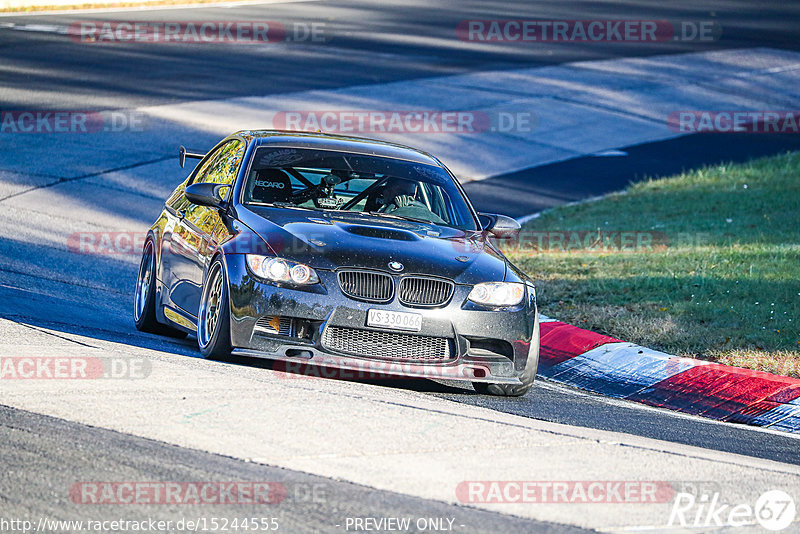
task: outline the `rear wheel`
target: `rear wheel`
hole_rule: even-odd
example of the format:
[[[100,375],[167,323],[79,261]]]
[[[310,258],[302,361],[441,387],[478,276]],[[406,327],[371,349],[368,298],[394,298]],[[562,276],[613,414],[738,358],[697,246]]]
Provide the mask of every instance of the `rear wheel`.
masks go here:
[[[155,247],[152,239],[148,239],[145,243],[136,284],[134,298],[134,320],[136,328],[140,331],[180,338],[186,337],[187,333],[156,322],[156,304]]]
[[[539,346],[539,324],[538,317],[531,342],[537,341],[534,351],[529,352],[527,364],[525,369],[520,377],[521,384],[502,384],[478,382],[473,382],[473,387],[477,393],[486,395],[516,397],[523,396],[532,388],[535,378],[538,366]]]
[[[229,358],[232,350],[230,336],[230,308],[228,288],[224,265],[219,256],[212,263],[203,286],[200,308],[198,313],[197,338],[200,351],[206,359],[224,360]]]

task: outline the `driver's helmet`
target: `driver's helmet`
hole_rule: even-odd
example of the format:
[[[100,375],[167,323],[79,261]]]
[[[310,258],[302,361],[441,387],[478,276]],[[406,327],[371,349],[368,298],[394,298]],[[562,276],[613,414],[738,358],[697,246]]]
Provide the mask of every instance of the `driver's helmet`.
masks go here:
[[[413,199],[416,194],[417,182],[400,178],[390,178],[384,188],[383,197],[385,203],[391,202],[395,197],[402,196],[407,196]]]

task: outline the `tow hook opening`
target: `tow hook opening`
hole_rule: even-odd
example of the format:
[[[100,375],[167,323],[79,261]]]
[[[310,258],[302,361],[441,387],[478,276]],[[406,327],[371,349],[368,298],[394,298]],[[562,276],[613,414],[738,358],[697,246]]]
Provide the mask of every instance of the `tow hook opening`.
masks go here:
[[[471,367],[468,370],[474,378],[484,378],[488,376],[487,370],[483,368],[479,368]]]
[[[313,358],[313,354],[311,351],[304,349],[288,349],[285,353],[287,357],[298,358],[311,359]]]

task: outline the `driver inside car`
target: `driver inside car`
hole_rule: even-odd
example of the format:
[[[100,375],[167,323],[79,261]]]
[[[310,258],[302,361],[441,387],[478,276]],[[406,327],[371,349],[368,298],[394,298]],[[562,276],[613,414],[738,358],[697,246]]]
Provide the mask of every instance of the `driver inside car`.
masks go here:
[[[389,213],[398,209],[410,206],[415,200],[416,192],[418,185],[414,182],[407,180],[396,178],[389,180],[384,189],[382,195],[382,206],[378,211]]]
[[[420,219],[428,221],[435,224],[445,224],[445,221],[432,212],[425,204],[416,198],[419,184],[413,181],[397,178],[393,178],[388,181],[383,191],[382,196],[383,204],[378,212]]]

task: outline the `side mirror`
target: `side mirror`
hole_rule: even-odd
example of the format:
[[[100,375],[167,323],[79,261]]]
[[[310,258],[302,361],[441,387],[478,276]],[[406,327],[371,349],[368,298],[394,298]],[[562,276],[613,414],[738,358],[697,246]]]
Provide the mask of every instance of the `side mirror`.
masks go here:
[[[186,187],[184,194],[188,200],[194,204],[204,206],[215,207],[219,208],[224,206],[225,201],[222,192],[223,189],[230,189],[230,185],[226,185],[211,183],[195,183]]]
[[[514,219],[505,215],[480,213],[479,218],[482,225],[482,229],[491,233],[496,237],[500,239],[512,238],[517,238],[521,229],[520,224]]]

